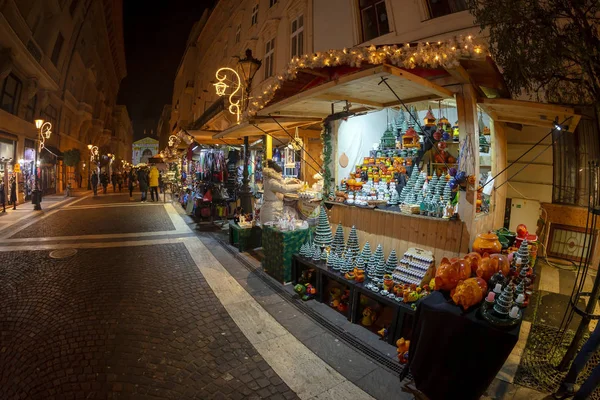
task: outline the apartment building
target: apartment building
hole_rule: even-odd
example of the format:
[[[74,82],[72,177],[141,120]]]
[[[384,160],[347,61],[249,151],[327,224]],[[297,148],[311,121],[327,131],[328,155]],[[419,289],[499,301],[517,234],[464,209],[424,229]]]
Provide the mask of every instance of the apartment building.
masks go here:
[[[116,109],[116,99],[120,83],[126,74],[126,69],[122,25],[122,0],[42,0],[2,0],[0,4],[0,139],[4,144],[1,157],[13,159],[0,172],[11,173],[15,163],[20,162],[22,171],[18,176],[20,196],[27,197],[32,188],[37,132],[33,121],[39,117],[52,123],[52,135],[46,142],[47,151],[39,153],[41,188],[45,193],[62,192],[66,179],[74,178],[81,172],[88,153],[87,145],[91,143],[100,147],[109,147],[115,135],[115,120],[127,115]],[[61,161],[61,151],[78,148],[82,156],[79,167],[66,168]],[[131,138],[123,137],[130,144],[119,147],[130,149]],[[119,157],[128,157],[125,151]]]

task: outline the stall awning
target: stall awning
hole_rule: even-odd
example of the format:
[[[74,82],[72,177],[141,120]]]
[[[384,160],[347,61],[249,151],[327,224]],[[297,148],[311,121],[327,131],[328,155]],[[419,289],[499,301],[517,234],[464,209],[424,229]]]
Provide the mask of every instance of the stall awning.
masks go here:
[[[397,95],[406,103],[443,98],[449,98],[455,96],[451,91],[428,80],[416,74],[391,65],[384,64],[370,67],[350,73],[290,96],[267,106],[259,112],[257,116],[264,116],[275,115],[283,117],[311,117],[321,119],[326,117],[332,113],[332,103],[348,101],[351,105],[350,110],[367,110],[373,108],[378,109],[395,106],[400,104],[394,93],[381,83],[381,79],[385,78]]]
[[[305,117],[256,117],[249,120],[233,126],[226,130],[215,134],[213,138],[242,138],[246,136],[251,137],[260,137],[265,135],[265,132],[270,135],[277,137],[288,137],[286,132],[280,127],[283,126],[289,133],[293,134],[295,128],[303,127],[316,124],[320,122],[321,118]]]
[[[573,108],[562,106],[542,103],[504,99],[479,99],[478,103],[495,121],[512,123],[549,128],[553,128],[556,120],[560,125],[566,120],[568,121],[563,124],[568,126],[569,131],[574,131],[582,116],[576,114]]]

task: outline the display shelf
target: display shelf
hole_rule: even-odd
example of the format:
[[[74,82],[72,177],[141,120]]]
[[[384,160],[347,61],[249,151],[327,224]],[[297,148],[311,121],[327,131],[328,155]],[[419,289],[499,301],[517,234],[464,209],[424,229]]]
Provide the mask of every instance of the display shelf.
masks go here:
[[[404,303],[379,294],[367,288],[362,284],[351,280],[347,280],[337,272],[329,269],[322,263],[314,263],[313,261],[295,254],[292,261],[292,271],[293,283],[296,284],[303,271],[307,269],[314,269],[316,274],[315,281],[317,284],[317,292],[315,299],[320,302],[329,304],[329,300],[330,295],[327,289],[332,283],[341,287],[347,287],[349,291],[349,305],[347,313],[343,313],[351,322],[360,324],[364,308],[361,304],[361,296],[372,302],[376,303],[383,307],[390,309],[392,311],[384,311],[390,315],[388,327],[388,343],[393,344],[400,337],[401,333],[406,332],[411,319],[407,317],[413,315],[415,311],[410,304]],[[375,333],[372,329],[365,327]]]

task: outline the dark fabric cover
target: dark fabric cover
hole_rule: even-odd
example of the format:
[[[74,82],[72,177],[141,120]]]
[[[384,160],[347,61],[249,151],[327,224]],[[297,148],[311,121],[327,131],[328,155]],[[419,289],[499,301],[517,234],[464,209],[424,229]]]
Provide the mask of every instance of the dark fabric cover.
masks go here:
[[[478,307],[473,307],[465,313],[457,306],[447,300],[442,293],[436,291],[422,300],[417,309],[409,352],[409,367],[417,388],[431,400],[452,399],[470,400],[480,398],[496,376],[518,341],[520,325],[509,329],[499,329],[482,319],[478,311]]]

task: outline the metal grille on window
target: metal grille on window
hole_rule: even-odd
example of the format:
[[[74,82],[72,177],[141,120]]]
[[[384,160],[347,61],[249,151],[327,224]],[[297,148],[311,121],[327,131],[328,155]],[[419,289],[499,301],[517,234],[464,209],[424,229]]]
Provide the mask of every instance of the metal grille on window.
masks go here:
[[[562,133],[557,131],[553,135],[553,202],[558,203],[582,206],[587,206],[589,189],[587,186],[589,173],[588,161],[600,159],[600,140],[595,120],[585,115],[593,115],[592,110],[586,110],[574,133]]]

